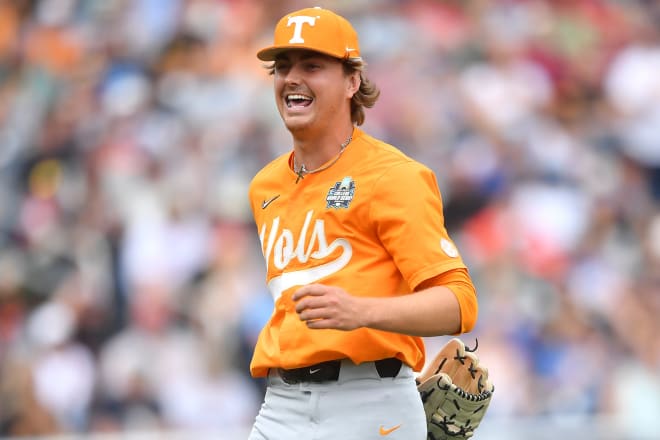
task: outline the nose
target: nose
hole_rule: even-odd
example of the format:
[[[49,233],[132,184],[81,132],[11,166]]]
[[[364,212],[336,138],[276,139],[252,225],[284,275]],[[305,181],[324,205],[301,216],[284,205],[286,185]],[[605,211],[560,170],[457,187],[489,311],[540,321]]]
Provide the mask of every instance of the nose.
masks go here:
[[[302,80],[301,71],[298,66],[294,64],[288,70],[284,78],[285,86],[297,86],[301,84]]]

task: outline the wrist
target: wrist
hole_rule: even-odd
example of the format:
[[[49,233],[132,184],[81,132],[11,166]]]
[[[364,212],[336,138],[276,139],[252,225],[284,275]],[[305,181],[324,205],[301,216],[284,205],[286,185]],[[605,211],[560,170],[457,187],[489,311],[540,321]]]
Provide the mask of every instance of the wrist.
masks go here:
[[[361,297],[363,298],[359,298],[360,302],[359,308],[360,312],[358,315],[359,319],[358,323],[360,328],[378,328],[377,298]]]

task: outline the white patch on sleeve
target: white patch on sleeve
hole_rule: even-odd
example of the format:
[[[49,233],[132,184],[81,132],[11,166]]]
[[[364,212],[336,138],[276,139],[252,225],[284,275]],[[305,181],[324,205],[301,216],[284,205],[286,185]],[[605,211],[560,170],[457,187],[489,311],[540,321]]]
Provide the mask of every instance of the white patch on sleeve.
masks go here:
[[[440,242],[441,249],[443,250],[445,254],[452,258],[456,258],[459,254],[457,249],[455,245],[451,242],[445,238],[442,238]]]

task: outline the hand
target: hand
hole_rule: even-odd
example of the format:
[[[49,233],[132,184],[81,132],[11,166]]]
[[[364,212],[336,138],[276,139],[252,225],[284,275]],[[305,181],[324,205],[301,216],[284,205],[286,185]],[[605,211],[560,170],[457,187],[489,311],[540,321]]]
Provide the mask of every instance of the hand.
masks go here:
[[[359,302],[365,298],[359,298],[351,295],[344,290],[338,287],[315,284],[310,284],[299,289],[293,294],[292,299],[296,303],[295,308],[301,320],[306,322],[309,329],[326,329],[353,330],[364,326],[361,320],[364,312]]]

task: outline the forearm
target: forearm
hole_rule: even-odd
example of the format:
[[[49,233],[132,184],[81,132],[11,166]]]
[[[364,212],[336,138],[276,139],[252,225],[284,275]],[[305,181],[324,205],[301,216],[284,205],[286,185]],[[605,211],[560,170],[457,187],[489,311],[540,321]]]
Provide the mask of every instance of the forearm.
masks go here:
[[[301,287],[292,296],[298,316],[312,329],[328,329],[351,330],[363,327],[416,336],[434,336],[465,333],[472,329],[476,321],[478,308],[476,292],[466,269],[455,269],[426,280],[416,287],[415,293],[392,297],[365,297],[351,295],[342,288],[320,284],[312,284]]]
[[[442,286],[435,286],[407,295],[385,298],[360,298],[364,302],[359,308],[364,311],[362,326],[375,329],[417,336],[436,336],[460,333],[461,324],[461,313],[459,303],[455,295],[449,288]]]

